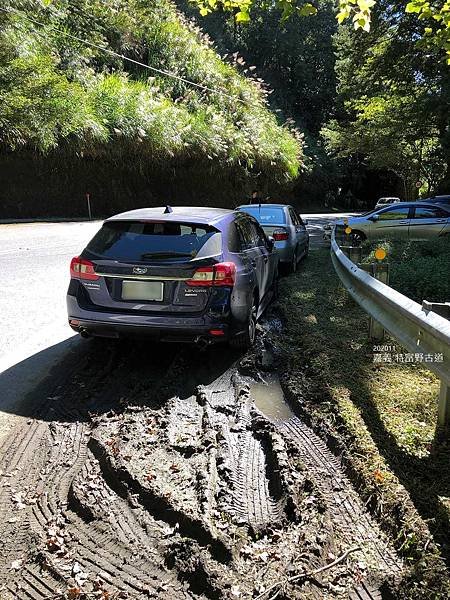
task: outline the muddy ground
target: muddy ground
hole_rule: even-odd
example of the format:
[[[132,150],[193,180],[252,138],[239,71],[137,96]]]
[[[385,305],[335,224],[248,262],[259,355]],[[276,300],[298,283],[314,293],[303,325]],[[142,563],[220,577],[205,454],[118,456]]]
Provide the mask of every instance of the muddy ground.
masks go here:
[[[203,352],[187,347],[130,342],[86,341],[86,355],[83,364],[61,363],[33,395],[28,421],[17,426],[0,444],[0,600],[77,598],[244,599],[350,598],[364,600],[392,596],[407,571],[393,547],[363,505],[337,459],[286,402],[278,378],[277,338],[282,334],[281,322],[269,316],[261,326],[257,350],[244,356],[219,346]]]

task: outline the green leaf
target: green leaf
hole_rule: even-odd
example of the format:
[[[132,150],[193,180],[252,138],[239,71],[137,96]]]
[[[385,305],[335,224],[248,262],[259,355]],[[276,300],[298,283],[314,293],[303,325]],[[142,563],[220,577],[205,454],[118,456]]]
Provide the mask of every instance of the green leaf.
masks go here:
[[[420,3],[420,5],[416,2],[411,2],[406,5],[406,7],[405,12],[410,13],[419,13],[421,10],[422,9],[422,5]]]
[[[246,23],[250,22],[250,17],[249,13],[244,11],[239,11],[235,16],[236,22],[239,23]]]
[[[307,16],[314,15],[318,12],[316,7],[309,3],[307,3],[300,7],[297,7],[298,13],[301,16]]]

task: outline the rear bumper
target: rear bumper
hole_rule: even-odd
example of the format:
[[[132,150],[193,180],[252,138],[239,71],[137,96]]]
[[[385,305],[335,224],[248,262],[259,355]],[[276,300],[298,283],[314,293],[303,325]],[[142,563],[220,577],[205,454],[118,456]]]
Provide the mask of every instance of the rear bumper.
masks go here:
[[[225,318],[215,319],[208,315],[198,316],[174,316],[170,315],[156,316],[112,313],[108,312],[98,312],[81,308],[74,296],[67,296],[67,303],[69,324],[73,330],[85,335],[114,338],[131,337],[151,337],[161,341],[194,342],[201,338],[211,343],[227,340],[230,336],[231,325]]]
[[[289,241],[275,241],[275,247],[277,251],[278,256],[281,263],[290,263],[292,260],[293,248]]]

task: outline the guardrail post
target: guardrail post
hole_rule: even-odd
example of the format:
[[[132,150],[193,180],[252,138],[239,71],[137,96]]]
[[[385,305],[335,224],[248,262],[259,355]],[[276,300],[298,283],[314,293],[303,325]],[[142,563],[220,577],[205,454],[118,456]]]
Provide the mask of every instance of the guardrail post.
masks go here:
[[[441,316],[450,320],[450,302],[440,303],[436,303],[423,300],[422,304],[422,308],[427,314],[431,311]]]
[[[361,246],[351,246],[349,249],[349,256],[350,260],[356,264],[360,263],[362,259],[362,250]]]
[[[389,263],[374,262],[371,266],[372,266],[372,271],[373,277],[379,280],[383,283],[387,285],[389,284]],[[385,331],[381,324],[371,317],[370,316],[369,325],[369,339],[376,340],[380,340],[384,339]]]
[[[439,401],[438,412],[438,424],[439,428],[445,429],[449,427],[450,421],[450,386],[443,380],[441,380]]]
[[[367,272],[375,278],[388,285],[389,281],[389,263],[385,263],[375,262],[376,263],[362,264],[358,265],[361,269]],[[381,324],[369,315],[369,340],[379,341],[384,339],[385,331]]]
[[[356,264],[360,263],[362,259],[362,248],[359,246],[341,246],[342,251],[350,260]]]

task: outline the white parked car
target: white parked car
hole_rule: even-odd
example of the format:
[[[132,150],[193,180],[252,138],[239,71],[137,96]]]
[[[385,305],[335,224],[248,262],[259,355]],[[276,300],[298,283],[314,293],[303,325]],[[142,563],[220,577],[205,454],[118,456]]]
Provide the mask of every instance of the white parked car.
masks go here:
[[[381,208],[389,205],[401,202],[400,198],[396,197],[382,197],[380,198],[379,198],[375,206],[375,209]]]
[[[378,198],[377,202],[375,205],[375,209],[379,208],[383,208],[385,206],[389,206],[389,204],[397,204],[397,202],[401,202],[400,198],[396,198],[395,196],[387,196],[383,198]]]

